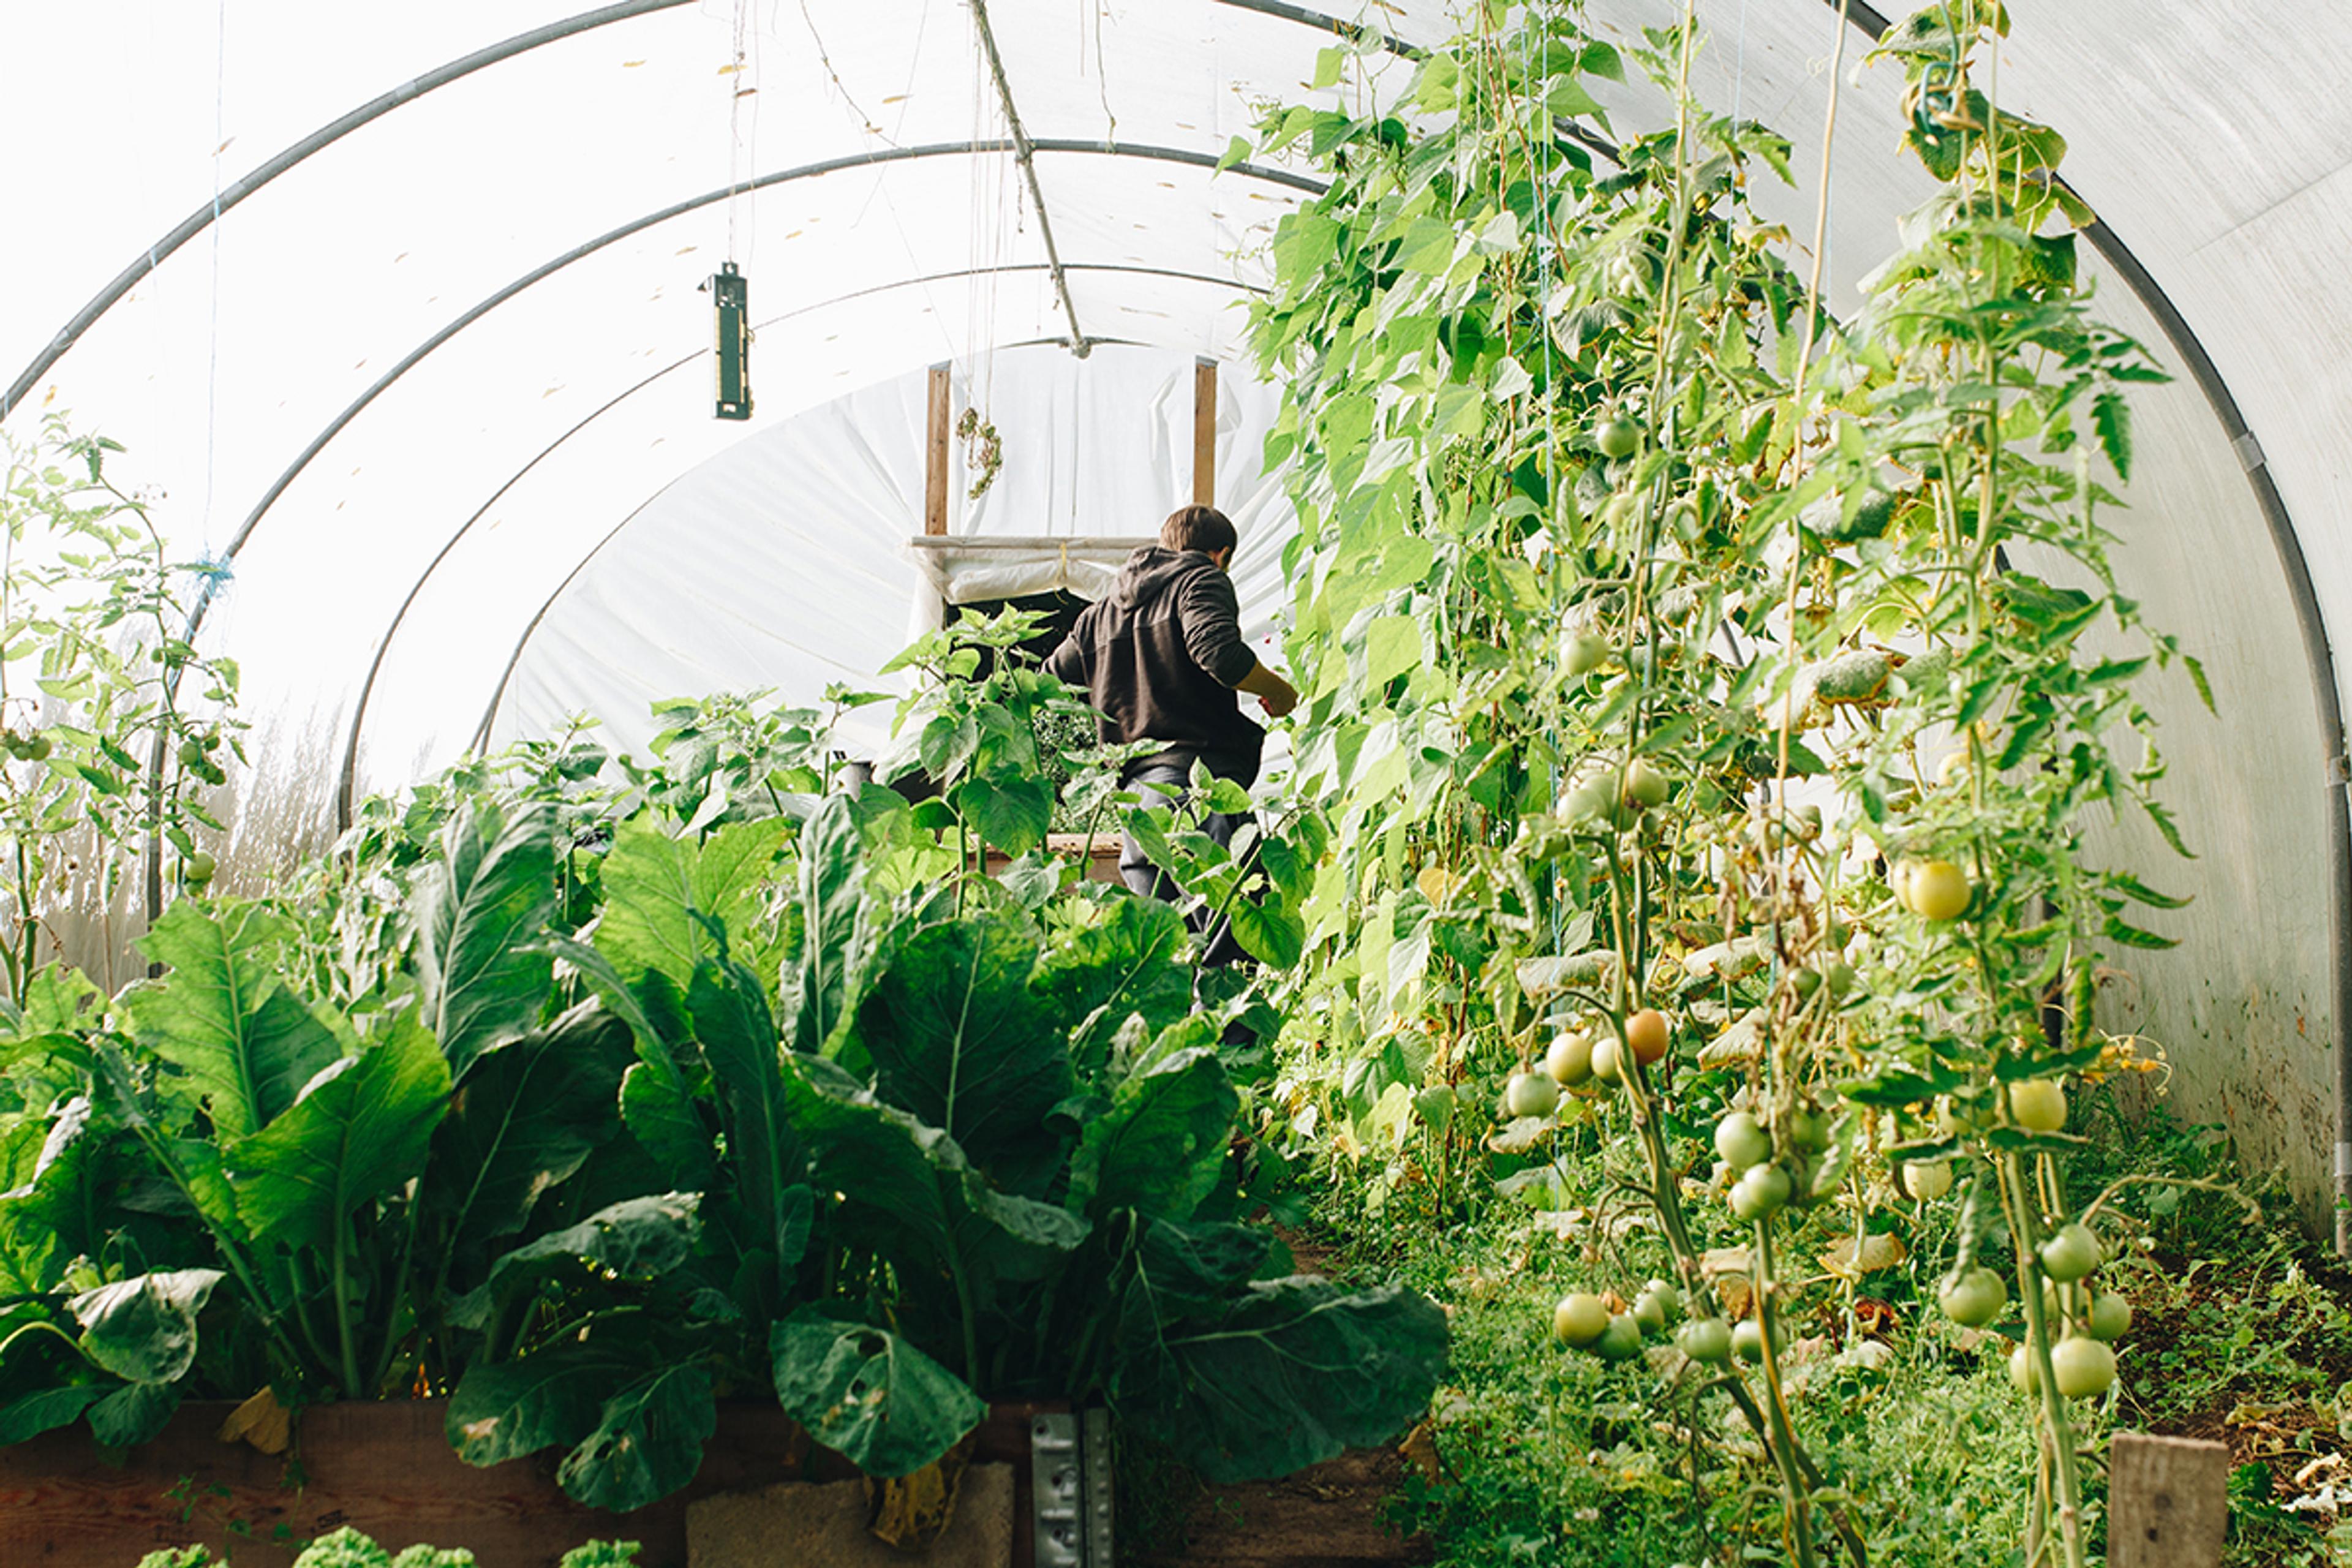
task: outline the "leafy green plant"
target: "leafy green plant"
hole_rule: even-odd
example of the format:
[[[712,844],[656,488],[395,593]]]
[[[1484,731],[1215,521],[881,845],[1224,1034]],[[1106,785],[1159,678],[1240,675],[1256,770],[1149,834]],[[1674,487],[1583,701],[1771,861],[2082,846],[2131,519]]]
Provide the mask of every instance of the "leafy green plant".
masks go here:
[[[1823,1521],[1859,1562],[1851,1506],[1809,1455],[1812,1418],[1789,1390],[1794,1325],[1825,1306],[1856,1314],[1864,1279],[1905,1261],[1906,1209],[1962,1182],[1953,1299],[1970,1323],[1994,1322],[2011,1293],[1976,1257],[2011,1262],[2045,1466],[2026,1547],[2084,1561],[2077,1428],[2113,1358],[2091,1329],[2101,1204],[2067,1198],[2064,1076],[2114,1061],[2091,1016],[2098,965],[2157,939],[2129,911],[2176,901],[2083,851],[2086,814],[2131,811],[2183,850],[2151,788],[2163,772],[2132,682],[2187,660],[2113,585],[2100,472],[2129,470],[2128,383],[2156,377],[2134,344],[2088,315],[2064,226],[2084,216],[2055,175],[2063,140],[1992,103],[1969,79],[1973,53],[2007,26],[1999,6],[1953,0],[1889,32],[1882,51],[1911,81],[1915,149],[1945,190],[1912,217],[1855,321],[1830,321],[1747,203],[1750,179],[1788,174],[1786,142],[1692,99],[1693,19],[1615,48],[1561,16],[1481,9],[1385,112],[1279,108],[1262,123],[1261,154],[1304,153],[1331,184],[1276,231],[1276,289],[1253,310],[1259,353],[1288,388],[1268,457],[1290,458],[1300,518],[1291,665],[1305,675],[1297,785],[1336,847],[1303,902],[1306,962],[1290,996],[1288,1132],[1403,1194],[1460,1190],[1446,1172],[1484,1163],[1507,1189],[1545,1201],[1563,1186],[1541,1156],[1590,1122],[1601,1167],[1667,1241],[1664,1277],[1609,1302],[1605,1275],[1560,1304],[1559,1337],[1626,1360],[1679,1309],[1713,1322],[1682,1344],[1749,1429],[1780,1495],[1776,1549],[1811,1563]],[[1669,96],[1672,126],[1614,144],[1588,79],[1638,70]]]
[[[420,1543],[393,1553],[356,1529],[342,1527],[309,1543],[294,1559],[294,1568],[473,1568],[475,1558],[471,1550],[438,1548]],[[562,1554],[558,1568],[631,1568],[640,1546],[634,1542],[593,1540]],[[207,1548],[201,1544],[155,1551],[142,1558],[139,1568],[206,1568],[214,1561]]]
[[[208,595],[211,569],[171,563],[142,504],[113,483],[104,465],[121,447],[102,437],[73,436],[63,415],[48,415],[33,438],[6,437],[0,497],[0,881],[8,900],[7,926],[0,948],[1,1002],[20,1009],[50,956],[39,943],[44,910],[65,903],[104,909],[150,840],[168,844],[176,857],[173,881],[200,889],[215,875],[214,856],[197,845],[198,831],[220,832],[202,792],[225,781],[224,756],[243,757],[234,707],[239,672],[232,660],[199,650],[182,637],[190,621],[189,579]]]
[[[143,1441],[190,1392],[240,1395],[267,1381],[289,1403],[447,1391],[450,1441],[479,1465],[556,1447],[567,1491],[622,1510],[676,1490],[696,1472],[719,1389],[769,1390],[819,1438],[879,1475],[923,1468],[973,1428],[992,1397],[1095,1397],[1160,1424],[1212,1473],[1275,1473],[1389,1433],[1423,1400],[1444,1358],[1443,1319],[1417,1295],[1282,1277],[1269,1235],[1244,1224],[1230,1151],[1239,1101],[1192,995],[1190,936],[1174,910],[1040,867],[940,881],[940,837],[887,789],[822,797],[778,789],[770,813],[707,810],[720,779],[781,780],[768,758],[814,743],[788,734],[746,763],[722,744],[684,791],[639,790],[625,816],[598,816],[562,752],[516,779],[444,784],[445,813],[364,812],[337,886],[385,877],[398,915],[359,965],[323,957],[348,908],[184,900],[145,939],[164,973],[108,1000],[69,975],[47,976],[0,1056],[26,1110],[0,1126],[0,1441],[81,1418],[108,1444]],[[438,821],[432,850],[404,866],[423,821]]]

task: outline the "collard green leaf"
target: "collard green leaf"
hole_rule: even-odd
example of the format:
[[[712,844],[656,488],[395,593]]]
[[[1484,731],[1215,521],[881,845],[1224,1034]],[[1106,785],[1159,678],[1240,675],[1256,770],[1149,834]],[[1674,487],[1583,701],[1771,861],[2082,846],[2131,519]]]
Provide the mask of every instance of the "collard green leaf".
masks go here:
[[[127,1447],[148,1442],[159,1433],[180,1406],[183,1390],[177,1383],[131,1383],[120,1386],[89,1407],[87,1415],[92,1435],[105,1447]]]
[[[1244,1289],[1272,1252],[1273,1234],[1263,1226],[1215,1222],[1181,1222],[1156,1218],[1147,1226],[1137,1257],[1137,1286],[1156,1302],[1155,1321],[1170,1321],[1185,1312],[1220,1302]]]
[[[638,817],[621,824],[602,872],[606,902],[593,942],[632,989],[649,972],[667,975],[682,994],[699,965],[720,955],[719,930],[741,951],[735,955],[757,966],[757,954],[749,950],[764,905],[768,879],[791,823],[781,817],[729,825],[700,843],[668,837],[649,818]]]
[[[1189,1218],[1217,1184],[1240,1100],[1214,1051],[1192,1049],[1167,1058],[1119,1083],[1108,1112],[1086,1126],[1071,1173],[1072,1205],[1097,1216],[1121,1207],[1180,1220]]]
[[[408,1181],[421,1170],[431,1134],[446,1110],[451,1088],[447,1064],[423,1026],[405,1013],[358,1058],[341,1059],[313,1079],[289,1110],[229,1152],[228,1167],[241,1217],[257,1237],[324,1247],[352,1212]]]
[[[568,1270],[576,1262],[586,1262],[626,1280],[652,1280],[674,1271],[689,1258],[698,1232],[699,1194],[671,1193],[631,1198],[609,1206],[578,1225],[537,1238],[503,1255],[492,1265],[485,1285],[452,1304],[451,1318],[462,1326],[478,1327],[486,1320],[494,1295],[509,1295],[532,1281]]]
[[[924,930],[901,947],[860,1008],[856,1033],[874,1064],[877,1094],[948,1133],[972,1161],[1010,1190],[1024,1191],[1042,1183],[1059,1163],[1059,1148],[1045,1131],[1046,1119],[1074,1086],[1066,1044],[1053,1010],[1028,987],[1038,948],[1026,929],[1006,917],[982,917]]]
[[[887,1478],[909,1474],[937,1460],[982,1420],[987,1407],[967,1384],[893,1332],[825,1316],[812,1306],[771,1326],[770,1347],[778,1402],[816,1441],[847,1458],[870,1475]]]
[[[929,1258],[937,1268],[950,1268],[956,1254],[951,1220],[938,1178],[941,1166],[961,1171],[967,1164],[946,1134],[896,1107],[882,1104],[852,1076],[827,1060],[793,1055],[784,1064],[784,1088],[791,1118],[811,1152],[813,1179],[820,1190],[843,1194],[843,1215],[853,1229],[887,1257],[912,1254]]]
[[[741,1202],[759,1227],[759,1248],[775,1256],[781,1269],[796,1265],[805,1242],[805,1227],[796,1239],[793,1233],[797,1206],[786,1193],[803,1185],[809,1160],[787,1110],[782,1081],[782,1043],[757,980],[741,964],[706,963],[694,975],[688,1003],[696,1035],[719,1091],[727,1148],[726,1170]]]
[[[16,1444],[71,1424],[88,1408],[108,1395],[109,1388],[103,1384],[79,1384],[32,1392],[0,1405],[0,1447]]]
[[[504,1363],[478,1360],[469,1364],[449,1401],[445,1421],[447,1438],[460,1458],[471,1465],[485,1468],[554,1447],[574,1447],[598,1427],[605,1398],[642,1375],[642,1364],[609,1338],[593,1338],[585,1342],[567,1338]]]
[[[533,942],[556,908],[554,815],[551,805],[525,806],[508,820],[488,802],[464,805],[444,829],[438,859],[421,889],[417,960],[424,1002],[454,1079],[462,1079],[477,1058],[523,1034],[537,1021],[551,980],[551,957]]]
[[[804,826],[800,839],[799,891],[802,922],[800,952],[788,973],[787,994],[795,1050],[818,1052],[851,1007],[850,975],[856,962],[863,901],[864,858],[854,802],[845,795],[830,795]]]
[[[596,1002],[573,1008],[547,1027],[481,1059],[434,1140],[433,1165],[437,1176],[424,1190],[448,1224],[449,1247],[466,1250],[521,1229],[542,1193],[573,1174],[591,1154],[619,1131],[621,1083],[631,1056],[631,1031]]]
[[[629,1131],[677,1188],[698,1191],[708,1186],[715,1177],[716,1152],[712,1130],[705,1123],[698,1102],[685,1091],[674,1074],[665,1073],[641,1060],[626,1068],[620,1090],[621,1114]]]
[[[253,905],[231,906],[214,913],[184,900],[167,910],[138,944],[148,956],[173,971],[161,983],[130,992],[124,1001],[138,1042],[182,1069],[185,1077],[163,1080],[165,1090],[201,1103],[223,1139],[243,1138],[278,1116],[311,1078],[342,1054],[334,1034],[293,995],[280,988],[272,966],[272,952],[284,932],[282,922]]]
[[[1150,1420],[1205,1479],[1220,1481],[1279,1477],[1335,1456],[1347,1447],[1382,1443],[1424,1408],[1446,1362],[1446,1327],[1441,1310],[1414,1292],[1396,1288],[1354,1292],[1324,1280],[1302,1278],[1254,1285],[1219,1314],[1192,1320],[1169,1331],[1156,1346],[1133,1347],[1114,1382],[1116,1400],[1125,1418]]]
[[[94,1363],[131,1382],[170,1383],[184,1375],[193,1363],[197,1350],[197,1316],[215,1286],[225,1277],[220,1270],[195,1268],[150,1273],[80,1293],[69,1300],[69,1309],[83,1329],[81,1348]]]
[[[1187,931],[1181,915],[1168,902],[1124,894],[1076,907],[1066,922],[1055,927],[1032,977],[1030,990],[1049,1004],[1066,1027],[1082,1031],[1071,1047],[1075,1063],[1088,1073],[1100,1068],[1112,1035],[1130,1016],[1141,1015],[1148,1034],[1155,1034],[1192,1012],[1193,1005]]]
[[[709,1375],[697,1363],[661,1366],[609,1396],[602,1405],[595,1426],[560,1464],[557,1479],[568,1496],[589,1506],[621,1513],[645,1507],[688,1485],[700,1467],[704,1446],[715,1429],[715,1405]]]

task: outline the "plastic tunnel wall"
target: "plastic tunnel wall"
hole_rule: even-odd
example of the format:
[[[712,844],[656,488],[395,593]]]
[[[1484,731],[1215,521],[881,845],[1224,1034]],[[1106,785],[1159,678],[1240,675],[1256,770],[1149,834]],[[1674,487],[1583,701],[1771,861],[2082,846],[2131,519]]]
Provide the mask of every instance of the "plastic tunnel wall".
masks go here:
[[[807,683],[771,634],[804,601],[867,627],[915,594],[919,570],[887,542],[920,531],[917,385],[927,364],[950,363],[961,400],[1003,408],[1037,468],[958,517],[959,531],[1147,532],[1154,486],[1180,500],[1190,476],[1171,389],[1195,354],[1223,366],[1219,495],[1272,541],[1285,525],[1276,486],[1251,461],[1275,395],[1248,384],[1240,301],[1264,282],[1263,239],[1305,194],[1296,171],[1213,171],[1268,100],[1376,105],[1411,81],[1411,51],[1454,30],[1447,5],[1393,0],[1338,15],[1255,0],[1076,8],[1049,0],[989,0],[1000,88],[963,0],[610,5],[443,0],[333,19],[286,0],[167,8],[98,1],[12,10],[0,26],[0,109],[15,210],[42,221],[5,250],[0,371],[26,388],[5,419],[19,437],[53,408],[128,447],[120,465],[187,557],[242,547],[204,635],[243,661],[259,766],[240,781],[229,879],[258,880],[331,829],[344,753],[363,787],[393,787],[456,754],[485,718],[499,742],[585,708],[633,736],[649,693]],[[2181,1114],[2226,1123],[2252,1164],[2282,1168],[2316,1226],[2352,1159],[2340,1104],[2347,883],[2340,653],[2330,630],[2352,625],[2352,542],[2337,522],[2352,495],[2352,302],[2334,276],[2352,240],[2352,114],[2334,74],[2352,15],[2311,10],[2291,30],[2247,0],[2153,8],[2116,0],[2012,0],[1998,94],[2069,137],[2068,177],[2100,215],[2099,306],[2174,373],[2137,404],[2140,452],[2116,560],[2124,589],[2206,663],[2218,716],[2179,682],[2151,689],[2190,862],[2131,822],[2093,829],[2196,903],[2165,923],[2182,944],[2105,976],[2101,1021],[2161,1044]],[[1827,271],[1843,310],[1923,189],[1901,151],[1897,73],[1862,63],[1878,12],[1843,0],[1704,0],[1699,93],[1790,136],[1796,184],[1764,201],[1809,233],[1832,54],[1843,54]],[[730,258],[752,279],[754,420],[709,418],[709,302],[695,286]],[[1602,32],[1673,24],[1672,0],[1589,0],[1583,16]],[[1610,102],[1620,136],[1663,124],[1663,100],[1629,89]],[[1318,51],[1355,39],[1339,85],[1313,89]],[[1250,581],[1262,613],[1282,598],[1269,552]],[[120,951],[132,910],[86,939]],[[94,37],[107,38],[106,91],[90,90]]]

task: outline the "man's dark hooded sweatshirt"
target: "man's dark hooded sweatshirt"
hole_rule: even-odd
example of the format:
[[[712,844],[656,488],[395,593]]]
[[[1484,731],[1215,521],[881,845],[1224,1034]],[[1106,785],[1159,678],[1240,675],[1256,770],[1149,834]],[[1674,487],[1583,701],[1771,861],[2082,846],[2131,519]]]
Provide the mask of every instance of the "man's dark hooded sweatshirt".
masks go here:
[[[1045,663],[1049,673],[1088,690],[1103,744],[1118,744],[1151,738],[1165,747],[1128,765],[1129,775],[1155,763],[1187,768],[1198,758],[1215,774],[1248,785],[1258,771],[1265,731],[1242,713],[1234,686],[1255,668],[1258,660],[1239,632],[1237,598],[1230,578],[1208,553],[1152,546],[1139,549],[1128,559],[1110,595],[1084,610],[1071,633]]]

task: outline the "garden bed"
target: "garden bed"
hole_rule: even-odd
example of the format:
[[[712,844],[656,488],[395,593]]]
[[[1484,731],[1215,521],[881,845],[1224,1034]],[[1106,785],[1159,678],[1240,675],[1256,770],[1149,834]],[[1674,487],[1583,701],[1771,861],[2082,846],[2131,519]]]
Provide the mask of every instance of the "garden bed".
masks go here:
[[[201,1542],[246,1568],[283,1568],[310,1540],[347,1525],[396,1545],[423,1542],[472,1550],[481,1568],[542,1568],[590,1538],[639,1541],[641,1568],[678,1568],[687,1562],[687,1508],[700,1499],[792,1479],[836,1480],[856,1473],[771,1405],[723,1405],[701,1468],[689,1487],[627,1514],[591,1509],[564,1495],[555,1479],[555,1452],[478,1468],[459,1460],[445,1434],[445,1401],[325,1405],[302,1413],[296,1446],[281,1457],[217,1437],[232,1405],[199,1401],[185,1405],[152,1443],[110,1454],[78,1427],[0,1448],[0,1563],[57,1568],[130,1568],[153,1549]],[[1049,1405],[996,1405],[977,1432],[975,1461],[1013,1463],[1015,1477],[1014,1563],[1031,1562],[1028,1419]]]

